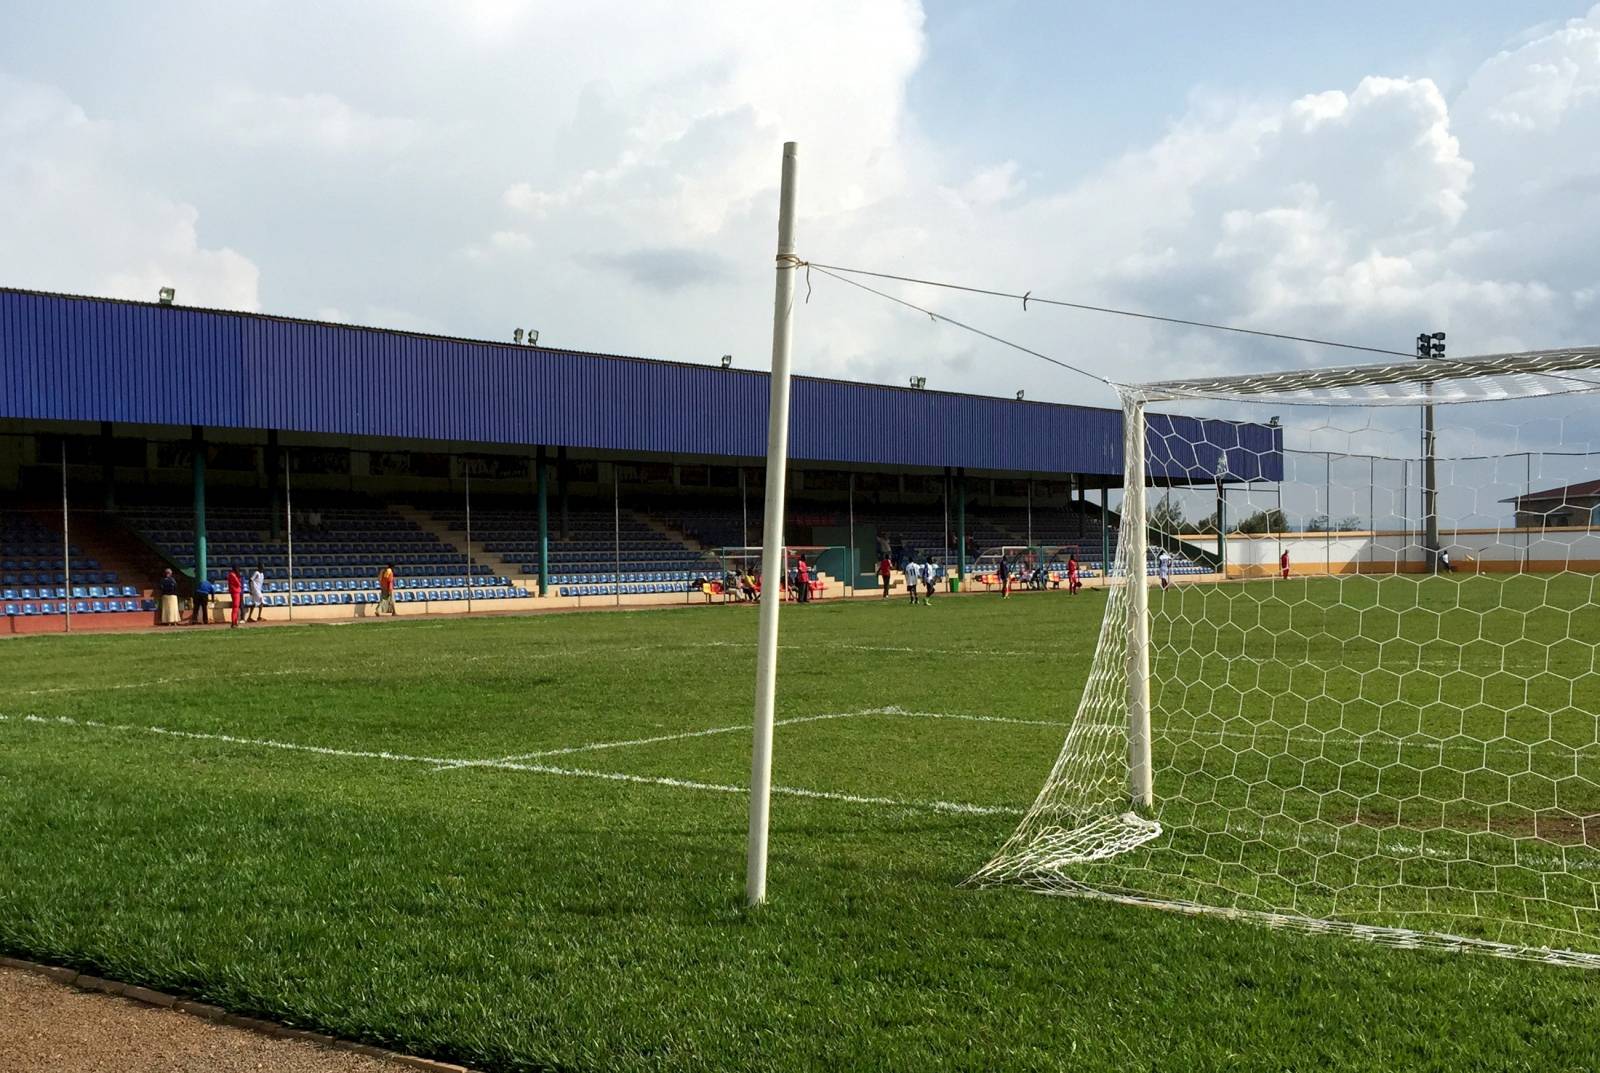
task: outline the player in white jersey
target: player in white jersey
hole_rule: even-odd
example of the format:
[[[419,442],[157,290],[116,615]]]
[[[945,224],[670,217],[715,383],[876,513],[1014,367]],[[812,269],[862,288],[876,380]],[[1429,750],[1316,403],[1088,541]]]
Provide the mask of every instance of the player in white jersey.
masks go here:
[[[916,562],[914,558],[908,557],[903,569],[910,601],[914,605],[919,602],[919,584],[922,578],[923,567]]]

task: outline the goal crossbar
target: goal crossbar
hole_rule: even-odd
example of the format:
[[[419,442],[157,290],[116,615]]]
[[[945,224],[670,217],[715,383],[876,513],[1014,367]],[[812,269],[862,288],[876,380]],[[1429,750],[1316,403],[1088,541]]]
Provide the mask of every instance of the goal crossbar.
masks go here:
[[[1480,356],[1256,373],[1231,376],[1155,381],[1124,388],[1147,402],[1202,398],[1232,399],[1266,397],[1283,404],[1358,401],[1366,405],[1406,405],[1474,401],[1600,390],[1600,382],[1580,374],[1600,372],[1600,347],[1581,347]],[[1478,382],[1475,390],[1448,391],[1441,386],[1454,382]]]

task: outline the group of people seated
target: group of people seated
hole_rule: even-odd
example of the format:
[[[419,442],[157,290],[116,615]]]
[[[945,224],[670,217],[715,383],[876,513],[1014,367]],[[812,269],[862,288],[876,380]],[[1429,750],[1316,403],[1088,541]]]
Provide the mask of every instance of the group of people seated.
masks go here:
[[[702,577],[696,579],[695,586],[709,597],[719,595],[741,602],[759,602],[762,588],[761,578],[748,567],[727,570],[719,580]],[[801,603],[809,602],[818,586],[815,569],[801,556],[789,570],[783,591]]]

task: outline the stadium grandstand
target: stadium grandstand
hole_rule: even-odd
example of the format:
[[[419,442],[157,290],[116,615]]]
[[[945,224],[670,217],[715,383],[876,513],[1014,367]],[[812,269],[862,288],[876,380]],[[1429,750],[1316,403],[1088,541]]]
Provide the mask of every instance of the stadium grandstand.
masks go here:
[[[769,378],[761,372],[151,303],[0,289],[0,599],[10,631],[42,630],[149,623],[157,579],[170,567],[186,599],[203,580],[220,587],[228,567],[262,571],[273,617],[333,618],[370,614],[382,568],[393,565],[402,614],[704,601],[722,581],[722,550],[759,545]],[[821,596],[872,590],[879,558],[940,560],[956,588],[989,574],[1008,549],[1024,548],[1037,566],[1077,556],[1088,578],[1100,575],[1115,543],[1122,456],[1122,411],[796,376],[791,420],[787,542],[825,549],[816,565]],[[1153,479],[1188,484],[1201,456],[1233,448],[1229,482],[1277,480],[1282,466],[1278,430],[1266,425],[1154,415],[1149,445]],[[1187,573],[1211,568],[1203,547],[1165,544]]]

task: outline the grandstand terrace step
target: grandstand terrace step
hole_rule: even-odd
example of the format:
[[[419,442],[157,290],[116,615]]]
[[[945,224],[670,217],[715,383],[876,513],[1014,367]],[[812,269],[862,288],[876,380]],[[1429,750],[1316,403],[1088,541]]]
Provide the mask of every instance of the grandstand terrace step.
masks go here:
[[[35,589],[39,600],[48,599],[42,592],[66,586],[115,587],[116,592],[103,592],[101,596],[123,598],[122,587],[137,587],[128,597],[143,596],[159,572],[154,559],[141,556],[137,542],[114,526],[104,526],[102,513],[78,509],[69,516],[70,548],[63,549],[60,505],[29,502],[11,502],[0,505],[0,590]]]
[[[560,589],[616,585],[667,585],[677,591],[699,578],[720,575],[719,563],[634,511],[623,511],[619,516],[612,507],[590,504],[568,509],[567,539],[552,531],[549,546],[552,585]],[[513,576],[535,579],[538,568],[537,518],[531,507],[516,509],[486,507],[472,511],[474,546],[507,565]],[[465,510],[437,509],[429,513],[432,521],[459,543],[465,540]]]
[[[409,521],[423,531],[431,534],[441,543],[456,549],[464,565],[469,551],[475,567],[485,563],[495,576],[517,576],[521,568],[498,554],[487,549],[483,540],[474,539],[469,546],[465,538],[465,529],[452,530],[448,524],[431,512],[406,504],[391,504],[389,509],[398,516]]]

